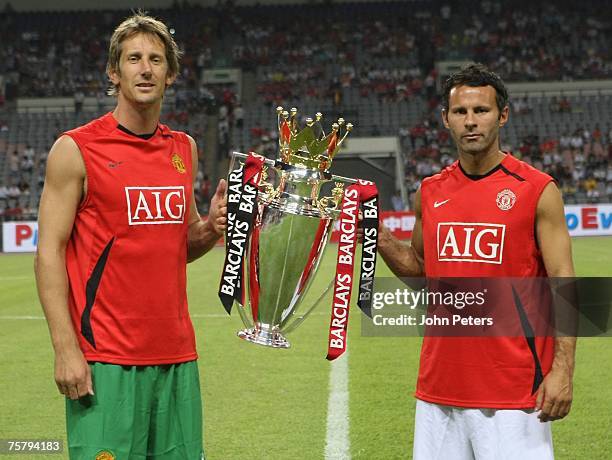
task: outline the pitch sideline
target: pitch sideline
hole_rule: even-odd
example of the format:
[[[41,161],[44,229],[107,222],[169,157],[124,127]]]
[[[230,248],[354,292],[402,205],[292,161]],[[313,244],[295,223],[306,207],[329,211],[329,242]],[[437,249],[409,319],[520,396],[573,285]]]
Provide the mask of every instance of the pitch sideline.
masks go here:
[[[351,460],[350,447],[349,400],[349,374],[348,365],[349,351],[347,350],[343,355],[330,363],[329,384],[325,454],[325,460]]]

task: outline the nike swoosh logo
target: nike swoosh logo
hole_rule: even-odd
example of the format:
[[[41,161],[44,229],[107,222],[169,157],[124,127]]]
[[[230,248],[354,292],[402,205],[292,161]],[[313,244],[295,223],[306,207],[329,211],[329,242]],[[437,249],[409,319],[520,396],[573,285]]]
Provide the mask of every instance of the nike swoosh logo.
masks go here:
[[[435,201],[433,206],[435,207],[433,208],[437,208],[441,206],[449,201],[450,201],[450,199],[446,199],[446,200],[438,202],[439,201]]]

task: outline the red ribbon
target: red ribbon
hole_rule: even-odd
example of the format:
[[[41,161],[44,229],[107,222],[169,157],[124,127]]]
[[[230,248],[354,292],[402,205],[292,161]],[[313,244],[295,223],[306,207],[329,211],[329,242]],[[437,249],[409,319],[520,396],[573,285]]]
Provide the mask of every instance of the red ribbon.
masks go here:
[[[343,197],[341,211],[339,219],[340,227],[340,237],[338,245],[338,251],[336,273],[334,281],[334,290],[328,342],[328,350],[327,359],[331,361],[342,355],[346,350],[348,322],[353,279],[353,272],[358,223],[358,215],[361,203],[379,195],[374,183],[360,180],[358,184],[352,185],[346,188]]]

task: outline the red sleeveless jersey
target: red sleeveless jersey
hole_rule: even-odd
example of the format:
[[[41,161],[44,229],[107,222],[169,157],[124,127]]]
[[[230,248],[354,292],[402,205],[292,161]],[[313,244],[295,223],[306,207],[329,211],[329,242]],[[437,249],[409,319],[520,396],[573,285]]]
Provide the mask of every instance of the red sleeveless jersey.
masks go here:
[[[421,187],[421,203],[425,269],[427,277],[511,277],[515,278],[546,277],[543,261],[536,242],[535,227],[536,207],[542,191],[552,178],[507,153],[501,164],[484,176],[469,176],[462,170],[458,161],[436,175],[424,180]],[[553,337],[528,338],[518,312],[513,310],[507,313],[515,316],[520,333],[512,336],[486,337],[445,337],[425,336],[422,347],[416,397],[426,401],[451,406],[489,408],[530,408],[535,406],[535,392],[552,364],[554,345]],[[538,305],[525,297],[522,308],[538,309]]]
[[[72,319],[86,360],[129,365],[149,365],[184,362],[196,359],[195,338],[187,307],[186,284],[187,231],[192,184],[191,146],[185,133],[171,131],[161,123],[151,138],[145,139],[121,130],[111,113],[67,133],[78,145],[85,164],[87,177],[87,195],[78,209],[66,254],[66,263],[70,287],[69,306]]]

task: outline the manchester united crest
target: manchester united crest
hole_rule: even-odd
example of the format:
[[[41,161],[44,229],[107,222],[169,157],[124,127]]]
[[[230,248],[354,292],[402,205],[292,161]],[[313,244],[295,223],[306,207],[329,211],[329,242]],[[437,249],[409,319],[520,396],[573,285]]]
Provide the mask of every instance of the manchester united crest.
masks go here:
[[[509,189],[504,189],[497,194],[496,201],[497,205],[501,210],[506,211],[511,209],[514,205],[516,201],[516,195]]]
[[[183,174],[187,171],[186,170],[184,163],[181,157],[176,153],[172,156],[171,160],[174,167],[179,173]]]
[[[95,460],[116,460],[116,456],[111,452],[107,450],[103,450],[103,451],[98,452],[95,457]]]

